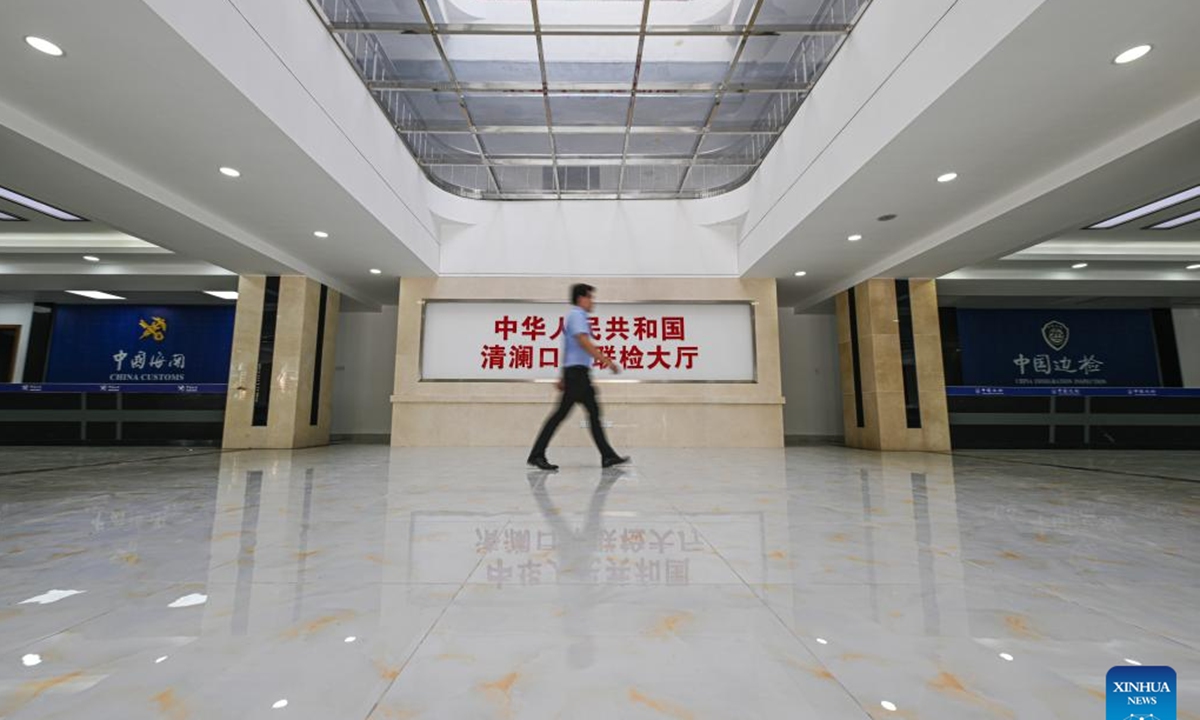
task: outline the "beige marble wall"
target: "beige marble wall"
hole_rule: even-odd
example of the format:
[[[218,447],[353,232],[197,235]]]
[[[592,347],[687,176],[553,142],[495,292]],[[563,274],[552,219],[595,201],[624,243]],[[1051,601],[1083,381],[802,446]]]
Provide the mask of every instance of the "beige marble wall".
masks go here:
[[[328,444],[329,436],[338,311],[341,299],[336,291],[328,290],[326,310],[319,420],[317,425],[310,424],[321,284],[302,276],[283,276],[280,281],[280,292],[271,378],[265,380],[272,383],[266,426],[252,426],[255,378],[258,358],[266,278],[262,276],[242,276],[240,280],[225,420],[223,448],[297,448]]]
[[[401,281],[393,417],[392,444],[398,446],[456,445],[529,446],[558,397],[554,386],[543,383],[451,383],[421,382],[419,375],[421,307],[425,299],[522,299],[566,302],[571,283],[583,281],[597,286],[597,301],[744,300],[754,301],[757,351],[757,383],[597,384],[610,440],[616,447],[782,447],[783,437],[777,306],[774,280],[608,278],[590,279],[536,278],[406,278]],[[555,445],[588,446],[592,443],[588,430],[580,426],[586,415],[580,408],[562,425],[554,440]]]
[[[858,426],[854,400],[853,367],[848,294],[841,293],[836,300],[846,444],[852,447],[883,450],[945,451],[950,449],[949,431],[935,280],[909,280],[921,416],[921,428],[907,428],[895,287],[894,279],[876,278],[855,287],[859,350],[858,357],[863,405],[863,427]]]

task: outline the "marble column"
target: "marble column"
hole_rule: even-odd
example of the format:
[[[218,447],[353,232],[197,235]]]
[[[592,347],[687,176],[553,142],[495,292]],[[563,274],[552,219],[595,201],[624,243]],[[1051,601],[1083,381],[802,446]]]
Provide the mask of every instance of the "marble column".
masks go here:
[[[224,429],[223,447],[227,449],[263,448],[286,449],[328,445],[330,435],[335,346],[340,294],[304,276],[244,276],[240,278]],[[274,303],[267,299],[278,290]]]
[[[915,363],[915,371],[905,372],[901,315],[897,298],[897,280],[877,277],[837,296],[838,335],[846,445],[851,447],[890,451],[949,451],[950,441],[935,280],[908,280],[912,346],[907,354],[910,364]]]

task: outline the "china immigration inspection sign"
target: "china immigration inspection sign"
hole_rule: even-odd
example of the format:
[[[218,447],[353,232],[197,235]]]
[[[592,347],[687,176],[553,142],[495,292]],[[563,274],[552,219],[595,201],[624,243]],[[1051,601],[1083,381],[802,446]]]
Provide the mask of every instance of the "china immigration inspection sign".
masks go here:
[[[676,382],[751,382],[755,380],[754,309],[749,302],[719,302],[711,303],[601,303],[592,318],[591,335],[596,346],[624,368],[623,379]],[[428,301],[424,305],[421,356],[421,380],[525,381],[556,378],[561,372],[564,318],[568,307],[563,303],[506,301]]]

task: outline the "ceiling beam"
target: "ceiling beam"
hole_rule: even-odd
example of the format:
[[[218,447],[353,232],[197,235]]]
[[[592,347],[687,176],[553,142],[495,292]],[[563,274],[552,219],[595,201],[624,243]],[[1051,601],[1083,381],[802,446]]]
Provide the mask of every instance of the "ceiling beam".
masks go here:
[[[466,24],[438,24],[340,21],[330,23],[330,29],[336,33],[363,33],[454,36],[459,35],[502,36],[535,36],[539,31],[533,26],[478,23]],[[740,38],[744,36],[767,37],[787,35],[846,35],[852,26],[844,23],[814,23],[810,24],[788,24],[757,26],[748,31],[744,26],[728,25],[713,25],[647,26],[645,36],[710,36]],[[541,36],[576,37],[580,36],[635,37],[643,33],[639,26],[576,25],[540,27]]]
[[[471,82],[459,81],[458,84],[387,79],[367,81],[368,89],[381,92],[441,92],[452,93],[458,90],[474,94],[536,94],[592,96],[603,95],[630,96],[634,87],[628,82],[548,83],[545,87],[519,82]],[[690,83],[644,83],[637,86],[637,94],[710,96],[721,88],[721,82],[694,82]],[[812,88],[811,83],[760,83],[743,82],[730,84],[723,90],[727,94],[752,94],[809,93]]]

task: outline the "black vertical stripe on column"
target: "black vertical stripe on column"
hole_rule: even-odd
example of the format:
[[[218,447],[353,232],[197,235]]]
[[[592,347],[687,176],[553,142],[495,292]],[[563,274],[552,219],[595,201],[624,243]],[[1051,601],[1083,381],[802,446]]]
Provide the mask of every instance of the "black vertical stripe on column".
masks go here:
[[[906,415],[906,424],[908,428],[920,428],[921,424],[917,364],[915,353],[915,347],[910,289],[909,280],[896,278],[895,283],[897,316],[899,327],[899,337],[904,398]]]
[[[864,418],[864,408],[861,377],[857,311],[855,288],[851,287],[847,290],[851,346],[851,351],[853,386],[856,421],[856,426],[860,428],[865,427]]]
[[[328,286],[321,285],[317,325],[315,358],[312,385],[312,394],[310,414],[310,425],[317,426],[319,419],[320,399],[323,357],[328,294]]]
[[[266,277],[258,356],[256,366],[255,388],[252,426],[266,426],[268,422],[270,397],[273,369],[273,355],[279,304],[280,276]]]
[[[1153,326],[1159,365],[1160,385],[1164,387],[1183,387],[1182,369],[1174,326],[1172,310],[1165,308],[1151,309]]]

